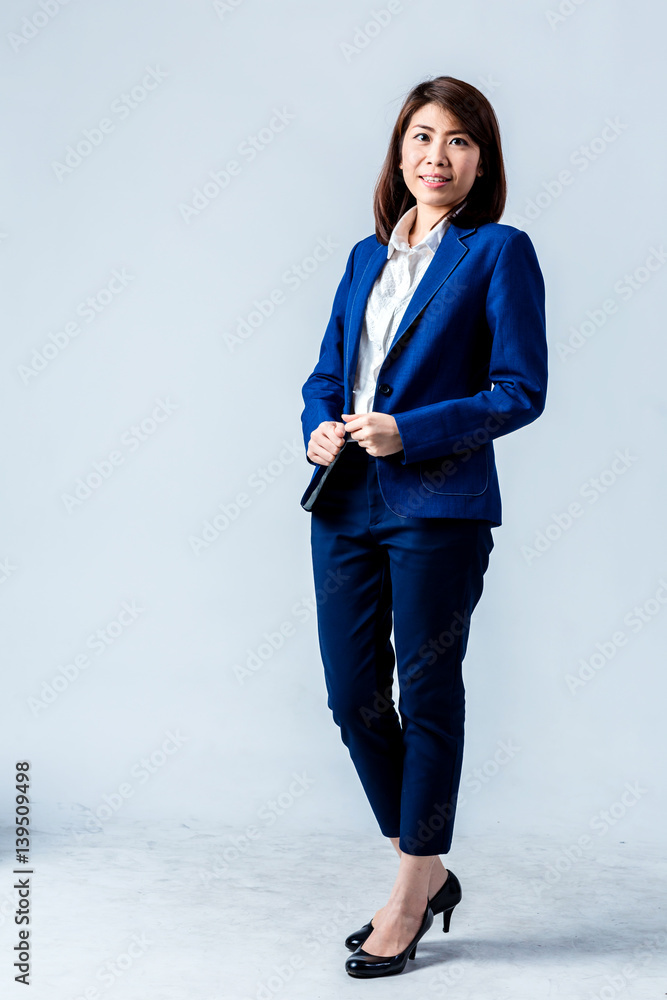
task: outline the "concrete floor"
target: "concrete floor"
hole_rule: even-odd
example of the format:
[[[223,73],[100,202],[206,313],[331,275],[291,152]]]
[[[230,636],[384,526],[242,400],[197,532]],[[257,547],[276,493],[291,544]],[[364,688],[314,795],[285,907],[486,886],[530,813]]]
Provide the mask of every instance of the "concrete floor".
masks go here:
[[[32,1000],[277,1000],[384,997],[480,1000],[563,998],[570,1000],[655,1000],[667,994],[667,928],[664,850],[657,844],[611,841],[577,852],[570,849],[577,836],[505,841],[497,834],[457,840],[447,860],[462,882],[464,899],[454,913],[450,933],[444,936],[439,918],[419,946],[417,958],[401,976],[371,982],[354,980],[344,973],[344,936],[371,917],[390,889],[397,861],[390,846],[378,835],[359,843],[357,835],[304,834],[301,840],[269,831],[230,850],[234,832],[189,821],[185,824],[113,823],[102,833],[35,834],[33,854]],[[25,996],[22,987],[12,982],[11,957],[15,939],[12,863],[5,848],[0,899],[3,997]],[[10,831],[3,831],[3,845],[11,844]]]

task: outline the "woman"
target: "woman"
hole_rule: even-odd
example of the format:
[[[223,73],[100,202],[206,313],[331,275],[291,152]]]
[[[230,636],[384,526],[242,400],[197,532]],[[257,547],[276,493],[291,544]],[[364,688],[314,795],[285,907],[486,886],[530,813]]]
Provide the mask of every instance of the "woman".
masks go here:
[[[547,357],[543,279],[532,243],[524,231],[498,223],[505,205],[506,185],[498,122],[488,101],[475,87],[446,75],[420,84],[410,91],[398,116],[374,196],[375,234],[354,245],[338,288],[316,366],[303,387],[302,421],[308,461],[317,466],[301,504],[312,512],[311,543],[318,608],[318,632],[330,707],[381,829],[400,857],[397,877],[388,901],[363,928],[347,937],[349,975],[371,978],[401,972],[437,913],[443,913],[444,931],[461,896],[460,883],[439,859],[450,850],[463,751],[464,693],[462,670],[472,612],[480,597],[493,542],[491,530],[503,522],[492,440],[523,426],[540,416],[546,401]],[[400,688],[398,711],[391,694],[395,664]]]

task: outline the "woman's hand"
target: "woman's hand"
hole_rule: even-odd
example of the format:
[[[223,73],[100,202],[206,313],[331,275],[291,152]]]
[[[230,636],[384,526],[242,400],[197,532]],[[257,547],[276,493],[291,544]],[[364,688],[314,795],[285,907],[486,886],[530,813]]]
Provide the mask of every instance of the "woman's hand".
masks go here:
[[[402,441],[393,415],[375,412],[356,414],[341,414],[345,424],[345,431],[374,457],[381,457],[393,454],[403,450]]]
[[[317,464],[328,466],[332,462],[342,445],[345,434],[343,422],[331,421],[324,421],[311,433],[307,453],[308,458]]]

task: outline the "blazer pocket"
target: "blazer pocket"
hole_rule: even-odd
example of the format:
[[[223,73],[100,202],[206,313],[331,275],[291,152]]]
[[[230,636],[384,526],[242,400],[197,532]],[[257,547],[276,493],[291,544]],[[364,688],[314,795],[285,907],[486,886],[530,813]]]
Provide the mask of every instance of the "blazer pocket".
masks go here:
[[[420,462],[420,481],[431,492],[444,495],[480,495],[486,491],[489,480],[489,466],[488,447],[485,445],[478,449],[448,455]]]

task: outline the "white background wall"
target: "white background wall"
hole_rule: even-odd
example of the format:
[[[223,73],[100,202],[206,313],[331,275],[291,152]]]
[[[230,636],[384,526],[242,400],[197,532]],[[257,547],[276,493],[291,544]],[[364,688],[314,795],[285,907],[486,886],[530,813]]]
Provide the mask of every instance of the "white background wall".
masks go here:
[[[651,836],[663,823],[665,605],[653,597],[666,580],[664,443],[666,426],[664,321],[665,243],[662,37],[665,14],[646,0],[629,5],[617,1],[547,2],[398,2],[381,30],[358,33],[386,3],[238,0],[234,3],[72,0],[47,18],[36,1],[14,1],[2,10],[4,156],[0,246],[5,280],[0,396],[3,410],[0,540],[3,653],[2,812],[10,816],[13,760],[31,759],[38,827],[56,829],[75,815],[99,829],[122,818],[199,819],[246,828],[302,774],[308,789],[279,817],[284,830],[344,827],[374,833],[376,826],[327,707],[312,601],[308,516],[298,504],[311,473],[300,438],[301,387],[313,366],[350,246],[373,231],[371,195],[394,119],[407,91],[423,78],[446,73],[472,82],[491,98],[501,124],[511,196],[503,220],[531,234],[547,284],[550,382],[546,412],[536,423],[496,443],[504,510],[467,654],[468,736],[458,830],[547,831],[564,824],[581,833],[635,781],[639,789],[617,829]],[[241,681],[234,669],[287,622],[295,626],[282,647]],[[249,505],[198,552],[191,540],[241,492]],[[566,681],[621,629],[628,641],[572,691]],[[188,219],[182,207],[232,159],[240,170]],[[284,298],[248,338],[229,344],[240,322],[277,289]],[[116,462],[88,497],[68,509],[64,498],[114,452]],[[331,249],[304,281],[290,280],[321,240]],[[56,167],[87,131],[99,142],[64,171]],[[604,475],[602,492],[590,483],[610,468],[618,449],[631,456],[621,475]],[[501,740],[519,749],[501,768],[492,762]],[[561,530],[555,520],[576,501],[582,514]],[[252,160],[244,143],[258,133],[267,141]],[[290,117],[280,131],[266,132],[278,109]],[[584,329],[576,349],[561,357],[574,328]],[[614,141],[599,140],[610,120],[618,125]],[[83,304],[91,296],[100,310],[91,322]],[[90,646],[98,629],[107,630],[107,646]],[[638,627],[627,617],[638,606],[647,609]],[[138,610],[114,626],[125,603]]]

